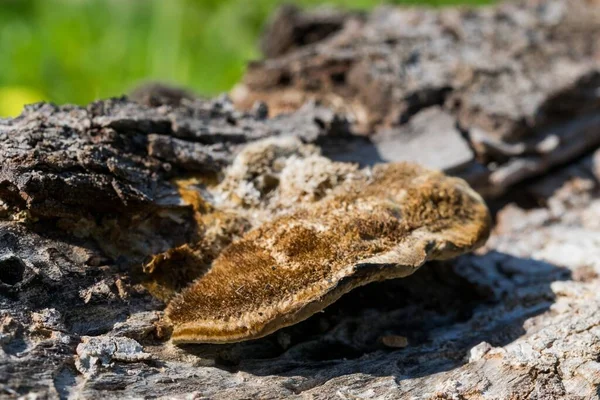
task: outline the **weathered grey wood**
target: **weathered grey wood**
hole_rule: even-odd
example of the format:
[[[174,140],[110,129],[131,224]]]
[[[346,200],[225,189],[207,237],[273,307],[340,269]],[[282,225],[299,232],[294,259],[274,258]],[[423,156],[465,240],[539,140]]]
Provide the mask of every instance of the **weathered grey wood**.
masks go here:
[[[354,131],[371,136],[372,143],[359,145],[356,154],[346,153],[345,158],[369,163],[411,156],[414,133],[412,120],[433,107],[442,107],[476,153],[465,175],[487,196],[499,196],[515,183],[540,174],[552,167],[576,158],[600,144],[599,128],[600,47],[596,39],[600,34],[600,8],[597,2],[585,0],[567,1],[522,0],[473,10],[451,8],[442,10],[387,8],[377,9],[365,19],[340,13],[346,22],[340,29],[319,41],[306,44],[283,54],[276,52],[269,59],[251,64],[243,82],[231,93],[238,106],[248,107],[258,100],[267,102],[273,114],[294,110],[308,100],[317,100],[348,116]],[[283,11],[266,32],[264,42],[277,41],[278,26],[285,24],[292,31],[294,22],[305,27],[313,17],[316,25],[321,16],[309,12],[300,17],[296,11],[292,19]],[[453,170],[463,165],[470,153],[459,146],[443,165],[436,161],[429,164]],[[438,151],[434,146],[423,148],[423,159],[433,160]],[[475,180],[473,169],[481,169]],[[399,149],[390,155],[390,147]]]

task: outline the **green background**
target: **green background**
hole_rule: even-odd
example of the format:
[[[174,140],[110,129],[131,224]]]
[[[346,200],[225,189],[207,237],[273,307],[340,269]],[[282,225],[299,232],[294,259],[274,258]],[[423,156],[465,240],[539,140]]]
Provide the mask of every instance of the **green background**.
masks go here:
[[[120,95],[141,82],[155,80],[189,87],[201,94],[211,95],[228,89],[241,78],[246,62],[260,57],[257,44],[262,25],[282,0],[0,0],[0,116],[19,114],[23,104],[47,99],[57,103],[74,103],[83,104],[98,98]],[[489,3],[489,0],[445,0],[409,1],[395,0],[393,4],[420,4],[424,5],[475,4]],[[330,0],[327,4],[349,8],[370,9],[381,2],[374,0]],[[323,0],[297,0],[297,4],[306,7],[324,4]]]

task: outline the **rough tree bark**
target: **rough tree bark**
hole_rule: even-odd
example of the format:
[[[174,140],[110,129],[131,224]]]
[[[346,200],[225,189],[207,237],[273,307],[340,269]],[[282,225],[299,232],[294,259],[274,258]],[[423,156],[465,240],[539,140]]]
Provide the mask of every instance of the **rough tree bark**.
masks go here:
[[[194,100],[190,94],[161,88],[153,94],[137,92],[137,103],[124,99],[105,100],[81,107],[41,104],[28,107],[20,117],[0,121],[0,398],[30,395],[42,398],[333,398],[500,399],[599,398],[600,370],[600,133],[598,9],[593,2],[530,1],[469,11],[380,10],[367,17],[351,14],[320,16],[313,25],[308,14],[298,19],[305,30],[317,26],[316,43],[300,43],[268,54],[285,54],[252,67],[246,81],[243,95],[266,101],[247,112],[237,111],[225,97],[211,101]],[[148,274],[142,267],[148,257],[197,240],[195,213],[203,212],[181,185],[188,180],[218,181],[237,153],[249,143],[269,137],[291,135],[317,147],[332,158],[370,163],[407,158],[442,168],[468,178],[489,200],[496,217],[495,231],[484,249],[451,261],[427,265],[412,276],[356,289],[320,314],[262,339],[230,345],[192,345],[176,347],[166,342],[160,322],[164,303],[149,294]],[[291,97],[293,112],[269,119]],[[312,97],[325,105],[299,103]]]
[[[583,153],[600,143],[597,90],[600,86],[599,64],[600,44],[594,38],[600,36],[600,7],[594,1],[531,1],[506,2],[496,7],[472,10],[450,9],[442,10],[381,8],[365,18],[347,14],[344,26],[322,40],[285,53],[271,47],[264,52],[275,57],[251,64],[243,82],[232,92],[235,103],[246,108],[257,100],[265,101],[273,114],[294,110],[309,100],[316,100],[345,114],[352,123],[354,130],[370,136],[367,142],[361,141],[340,156],[344,159],[365,163],[411,159],[442,168],[462,170],[482,192],[498,196],[514,183],[536,175]],[[311,15],[290,17],[290,13],[282,12],[267,31],[264,43],[275,43],[278,35],[291,40],[276,28],[280,26],[310,26]],[[313,17],[316,28],[323,17],[317,12]]]

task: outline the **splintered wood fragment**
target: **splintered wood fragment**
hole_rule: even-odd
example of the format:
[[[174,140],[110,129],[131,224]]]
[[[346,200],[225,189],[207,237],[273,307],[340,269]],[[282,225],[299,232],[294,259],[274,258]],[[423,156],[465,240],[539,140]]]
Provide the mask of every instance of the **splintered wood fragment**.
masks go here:
[[[371,282],[408,276],[429,260],[451,258],[482,245],[489,235],[490,219],[488,209],[480,197],[462,180],[409,163],[381,165],[359,173],[356,179],[346,182],[320,201],[299,207],[294,211],[263,224],[226,248],[213,263],[212,269],[173,299],[166,310],[167,321],[173,325],[172,342],[177,343],[226,343],[258,338],[303,320],[326,307],[354,288]]]

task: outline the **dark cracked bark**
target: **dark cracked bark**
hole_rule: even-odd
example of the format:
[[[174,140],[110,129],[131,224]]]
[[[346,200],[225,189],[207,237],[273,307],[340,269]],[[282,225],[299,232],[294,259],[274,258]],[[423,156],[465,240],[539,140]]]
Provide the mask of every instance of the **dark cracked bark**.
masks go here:
[[[477,101],[476,86],[452,87],[443,101],[420,109],[400,124],[383,126],[370,138],[356,138],[352,117],[310,103],[290,114],[268,119],[263,104],[246,113],[235,110],[225,98],[206,102],[178,92],[138,95],[138,104],[122,98],[97,102],[86,107],[34,105],[17,118],[0,121],[0,399],[30,395],[42,398],[313,398],[520,399],[597,398],[600,381],[600,290],[600,160],[598,118],[597,75],[585,73],[566,91],[496,91],[512,107],[535,95],[541,130],[506,133],[502,124],[487,132],[472,114],[462,119],[450,99],[472,90],[471,102]],[[315,161],[330,165],[315,153],[314,146],[332,158],[372,163],[373,157],[414,159],[421,153],[425,162],[463,174],[476,153],[486,174],[495,162],[502,174],[513,164],[516,171],[531,169],[541,176],[530,180],[506,179],[507,194],[491,203],[497,224],[485,249],[447,262],[429,264],[408,278],[378,283],[354,290],[322,313],[262,339],[230,345],[171,345],[161,322],[164,303],[150,294],[164,275],[188,281],[199,275],[214,253],[251,226],[252,220],[224,215],[222,226],[201,218],[220,200],[211,199],[210,185],[223,180],[234,157],[254,142],[278,136],[298,137]],[[579,65],[596,62],[589,50],[596,44],[585,23],[578,27],[551,22],[564,17],[559,3],[529,3],[530,9],[509,5],[479,11],[394,11],[370,16],[360,30],[380,19],[409,18],[400,42],[413,41],[430,54],[436,53],[438,21],[456,17],[454,28],[472,32],[506,25],[508,38],[523,40],[522,24],[531,24],[527,41],[554,25],[551,51],[562,61],[565,47]],[[278,163],[301,156],[292,152],[263,165],[263,160],[248,164],[239,187],[225,187],[238,195],[249,194],[270,205]],[[147,257],[206,238],[208,230],[213,236],[201,260],[193,252],[170,253],[175,262],[149,272]],[[543,62],[538,71],[529,69],[531,82],[561,83]],[[494,146],[475,146],[475,126]],[[568,18],[592,19],[593,13],[581,16],[573,5]],[[492,95],[479,111],[484,116],[495,103]],[[469,36],[482,45],[495,40],[488,31],[485,41]],[[377,44],[377,31],[386,24],[369,27]],[[197,269],[168,269],[197,263]],[[398,141],[398,131],[410,138],[409,142]],[[390,35],[403,24],[389,24]],[[509,74],[525,59],[516,58]],[[294,57],[309,44],[283,57]],[[514,108],[525,115],[532,109]],[[260,213],[277,212],[265,206]],[[414,67],[426,72],[426,64]]]

